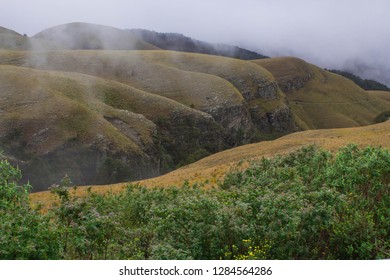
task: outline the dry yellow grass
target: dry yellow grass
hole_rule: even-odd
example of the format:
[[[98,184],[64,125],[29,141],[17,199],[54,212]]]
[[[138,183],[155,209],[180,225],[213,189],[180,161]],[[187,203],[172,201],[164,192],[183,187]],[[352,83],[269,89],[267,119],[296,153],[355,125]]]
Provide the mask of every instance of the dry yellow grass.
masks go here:
[[[390,102],[390,92],[388,91],[367,91],[370,96],[373,96],[384,100]]]
[[[266,141],[254,144],[246,145],[215,154],[190,165],[186,166],[162,176],[133,183],[138,183],[145,186],[153,187],[180,186],[187,180],[190,184],[197,182],[203,183],[207,186],[215,185],[220,180],[233,168],[235,168],[239,163],[244,167],[252,160],[258,159],[264,157],[270,157],[281,154],[285,154],[298,149],[306,145],[314,144],[331,151],[335,151],[342,146],[352,143],[362,146],[379,146],[390,148],[390,121],[364,127],[314,130],[294,133],[272,141]],[[76,194],[81,195],[85,194],[87,189],[90,187],[92,191],[97,193],[118,192],[123,191],[128,183],[121,183],[112,185],[100,186],[79,187]],[[48,192],[30,194],[34,204],[40,202],[46,205],[50,204],[53,200],[53,195]]]

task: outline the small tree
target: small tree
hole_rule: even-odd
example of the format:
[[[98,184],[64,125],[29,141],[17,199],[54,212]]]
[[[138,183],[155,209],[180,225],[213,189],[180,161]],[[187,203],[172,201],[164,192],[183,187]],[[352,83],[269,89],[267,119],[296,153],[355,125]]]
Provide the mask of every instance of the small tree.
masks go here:
[[[31,208],[28,194],[31,187],[29,184],[20,186],[17,182],[21,179],[21,171],[17,168],[13,167],[8,161],[2,160],[0,163],[0,259],[55,259],[59,258],[59,250],[57,236],[49,221],[49,217],[45,215],[41,215]]]

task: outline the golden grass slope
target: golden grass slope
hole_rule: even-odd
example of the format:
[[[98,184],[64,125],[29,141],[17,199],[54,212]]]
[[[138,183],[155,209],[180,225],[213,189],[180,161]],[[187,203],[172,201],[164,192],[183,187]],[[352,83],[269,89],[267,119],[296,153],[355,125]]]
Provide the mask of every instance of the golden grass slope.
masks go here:
[[[390,92],[388,91],[367,91],[370,96],[373,96],[379,98],[388,102],[390,102]]]
[[[380,146],[390,148],[390,121],[386,122],[362,127],[352,128],[325,129],[304,131],[290,134],[272,141],[265,141],[253,144],[246,145],[221,152],[203,159],[193,164],[186,166],[161,177],[140,181],[140,184],[150,186],[158,186],[181,185],[186,179],[192,183],[197,182],[201,183],[207,180],[212,183],[222,178],[224,174],[229,171],[232,165],[253,160],[259,159],[263,157],[271,157],[276,155],[289,153],[304,146],[313,144],[334,152],[341,147],[353,143],[362,146]]]
[[[27,127],[31,132],[26,135],[37,133],[36,129],[46,126],[58,130],[58,136],[51,132],[51,137],[57,141],[63,142],[75,137],[80,137],[86,141],[91,141],[100,132],[111,132],[106,135],[112,135],[112,140],[124,149],[135,148],[131,138],[124,139],[117,131],[105,118],[119,118],[131,126],[137,136],[136,143],[152,144],[152,132],[155,128],[153,122],[161,118],[168,117],[172,112],[176,112],[183,116],[192,116],[192,118],[199,118],[210,119],[209,115],[200,111],[185,106],[173,100],[136,89],[128,85],[114,81],[78,73],[40,70],[6,65],[0,65],[0,107],[2,114],[0,130],[0,136],[6,134],[7,130],[14,129],[17,124],[21,127]],[[37,145],[46,145],[46,150],[48,143],[37,143]]]
[[[318,67],[307,63],[303,60],[291,57],[282,57],[253,61],[253,62],[264,67],[274,75],[279,85],[286,94],[290,106],[297,117],[297,121],[300,126],[305,129],[337,128],[338,127],[351,127],[372,124],[377,116],[381,113],[390,109],[390,104],[387,100],[380,99],[376,96],[365,91],[348,79],[321,69]]]
[[[94,167],[99,161],[94,162],[92,157],[113,156],[130,159],[129,168],[137,178],[155,176],[160,173],[157,166],[156,135],[156,122],[161,119],[169,119],[174,112],[183,119],[199,120],[207,126],[213,123],[211,116],[170,99],[149,93],[115,81],[78,73],[42,70],[10,65],[0,65],[0,143],[5,151],[5,155],[16,164],[24,165],[23,172],[37,190],[48,187],[62,177],[59,173],[69,173],[77,181],[87,180],[82,173],[88,170],[92,175]],[[78,157],[76,151],[82,151],[88,154],[88,158]],[[38,161],[45,166],[39,167],[34,161]],[[38,176],[38,171],[43,173]]]
[[[15,65],[44,70],[80,73],[116,81],[143,91],[170,99],[191,108],[211,114],[218,119],[227,111],[231,112],[238,108],[235,112],[239,112],[241,116],[229,120],[226,116],[221,121],[223,126],[235,129],[243,128],[245,130],[253,129],[249,114],[249,109],[245,108],[249,102],[249,107],[258,107],[260,112],[264,115],[277,109],[286,107],[284,94],[279,90],[273,77],[267,70],[250,62],[222,57],[169,51],[63,51],[41,52],[22,52],[0,51],[0,64]],[[271,97],[257,96],[262,92],[268,92]]]
[[[340,147],[353,143],[363,147],[368,146],[378,146],[390,148],[390,121],[386,122],[362,127],[314,130],[300,132],[294,133],[272,141],[264,141],[259,143],[246,145],[225,151],[212,155],[197,162],[156,178],[135,182],[145,186],[153,187],[180,186],[187,180],[190,184],[196,183],[203,184],[207,186],[216,186],[218,181],[222,179],[225,174],[238,166],[245,167],[249,161],[255,160],[264,157],[271,157],[276,155],[289,153],[306,145],[317,145],[325,149],[333,152],[337,151]],[[93,192],[104,193],[109,191],[118,192],[123,191],[128,183],[122,183],[113,185],[101,186],[91,186]],[[50,205],[54,198],[54,196],[48,192],[35,193],[30,195],[34,204],[42,202],[46,205]],[[76,195],[84,195],[88,187],[79,187]]]

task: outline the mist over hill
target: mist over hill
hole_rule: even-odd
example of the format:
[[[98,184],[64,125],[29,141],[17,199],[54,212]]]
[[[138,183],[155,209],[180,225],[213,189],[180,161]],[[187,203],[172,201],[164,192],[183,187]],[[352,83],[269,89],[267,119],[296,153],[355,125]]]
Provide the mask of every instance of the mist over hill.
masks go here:
[[[344,127],[354,127],[372,124],[390,111],[390,101],[381,93],[369,93],[348,79],[324,70],[303,60],[292,57],[270,58],[237,47],[213,45],[176,34],[163,34],[142,30],[132,31],[85,23],[71,23],[47,29],[30,38],[6,29],[0,29],[0,149],[4,151],[3,156],[23,169],[23,180],[31,182],[37,191],[46,189],[67,174],[77,185],[104,184],[155,177],[220,151],[245,144],[273,139],[299,130]]]
[[[158,33],[158,32],[141,29],[132,29],[127,31],[138,36],[144,40],[160,48],[160,49],[187,52],[206,54],[216,55],[237,58],[247,60],[266,58],[266,56],[236,46],[232,46],[224,44],[213,44],[198,40],[185,36],[181,34],[173,33]]]
[[[341,68],[341,69],[362,77],[366,79],[378,81],[390,87],[390,65],[385,63],[387,61],[377,62],[370,62],[366,60],[360,59],[350,60],[345,63]]]
[[[38,39],[42,39],[55,42],[63,46],[67,49],[76,50],[140,50],[157,49],[156,47],[147,43],[135,36],[123,30],[111,27],[86,23],[80,23],[76,22],[74,23],[66,24],[50,28],[40,32],[32,37]]]

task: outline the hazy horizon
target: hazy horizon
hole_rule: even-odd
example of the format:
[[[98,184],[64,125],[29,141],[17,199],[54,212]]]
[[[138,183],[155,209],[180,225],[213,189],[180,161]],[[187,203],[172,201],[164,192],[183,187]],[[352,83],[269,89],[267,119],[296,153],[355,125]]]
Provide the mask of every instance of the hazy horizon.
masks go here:
[[[162,32],[180,33],[193,38],[214,43],[223,43],[235,45],[255,51],[268,56],[297,56],[322,67],[333,68],[359,68],[366,78],[380,77],[381,81],[390,84],[390,38],[389,34],[390,26],[390,2],[385,0],[327,0],[321,1],[299,0],[295,1],[281,0],[259,0],[225,1],[219,0],[207,1],[203,0],[189,1],[170,0],[166,1],[137,0],[129,1],[120,0],[52,1],[44,0],[28,1],[18,0],[10,1],[0,0],[0,26],[31,36],[47,28],[71,22],[86,22],[111,26],[123,29],[142,28]]]

